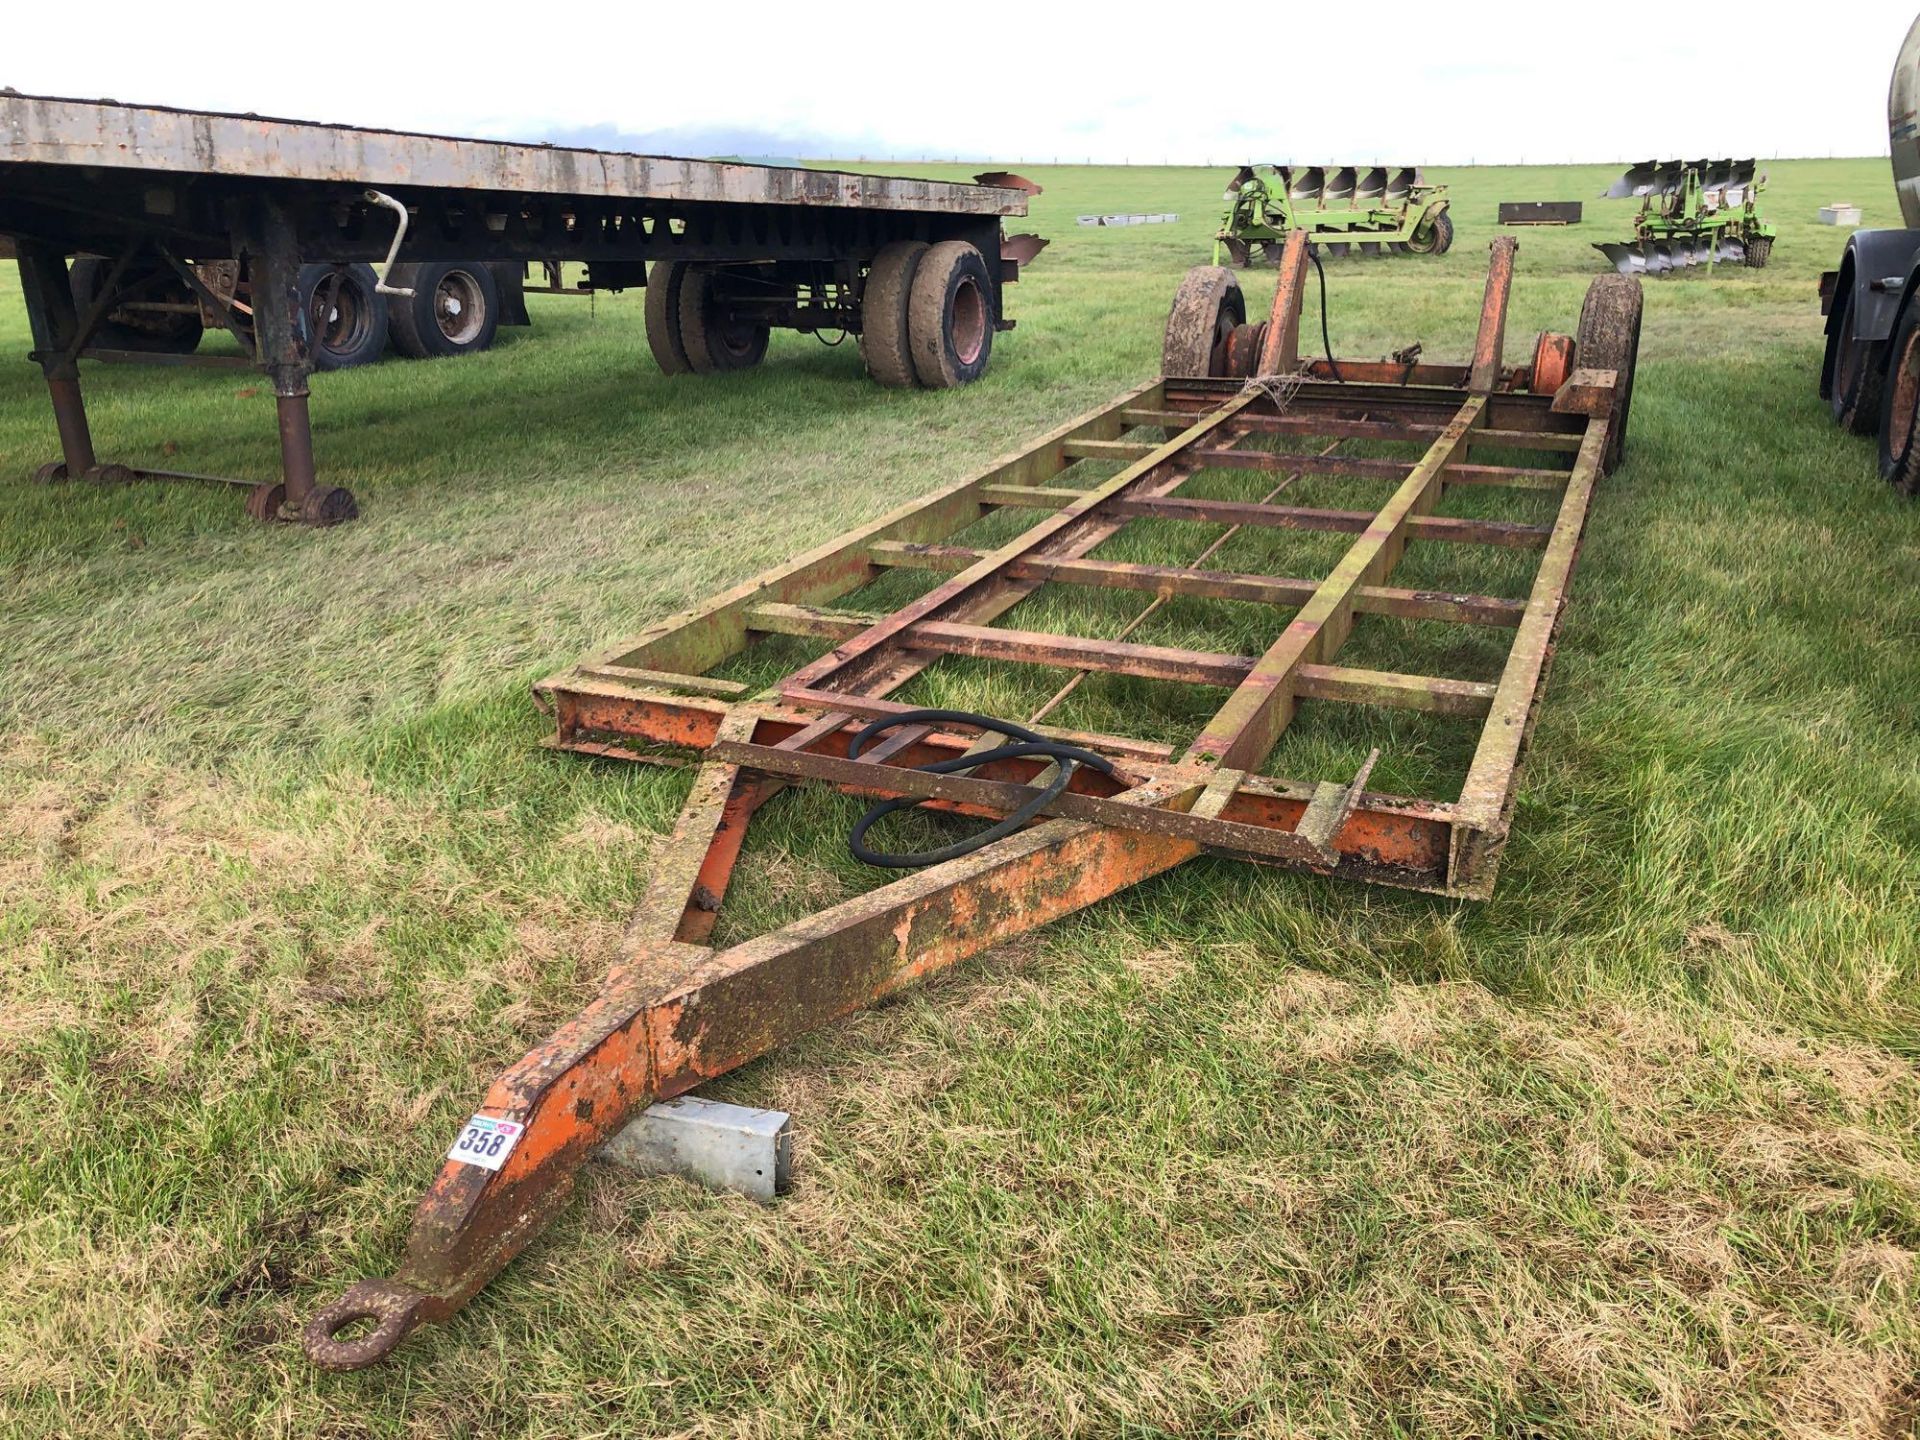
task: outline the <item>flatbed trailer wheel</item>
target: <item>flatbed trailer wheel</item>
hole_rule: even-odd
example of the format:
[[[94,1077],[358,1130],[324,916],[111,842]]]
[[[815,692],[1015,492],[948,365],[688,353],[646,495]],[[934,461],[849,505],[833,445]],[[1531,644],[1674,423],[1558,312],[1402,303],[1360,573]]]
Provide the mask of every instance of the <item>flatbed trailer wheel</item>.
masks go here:
[[[1879,429],[1879,473],[1901,495],[1910,497],[1920,494],[1920,306],[1908,304],[1895,331],[1890,364],[1884,388]]]
[[[1589,369],[1612,370],[1616,373],[1616,400],[1609,431],[1605,469],[1613,470],[1624,455],[1642,317],[1643,296],[1641,283],[1637,278],[1615,274],[1598,277],[1590,283],[1584,302],[1574,348],[1582,366]]]
[[[1236,327],[1246,323],[1246,306],[1237,278],[1229,268],[1216,266],[1197,266],[1189,270],[1178,288],[1167,322],[1163,343],[1162,373],[1168,376],[1211,376],[1228,374],[1227,344]]]
[[[377,277],[370,264],[315,264],[301,266],[296,284],[308,317],[311,357],[315,370],[329,371],[355,367],[377,360],[387,347],[389,319],[386,297],[377,292]]]
[[[877,383],[890,388],[913,388],[918,382],[911,351],[909,312],[913,279],[920,263],[930,246],[922,241],[900,241],[887,244],[875,255],[862,290],[859,347],[867,371]]]
[[[679,334],[691,371],[699,375],[749,369],[763,361],[770,339],[770,326],[735,314],[729,302],[737,286],[737,278],[725,268],[696,265],[690,268],[680,286]]]
[[[1887,342],[1860,341],[1856,336],[1856,307],[1850,293],[1841,298],[1842,315],[1830,343],[1832,353],[1829,368],[1830,379],[1827,396],[1834,421],[1854,434],[1874,434],[1880,424],[1886,368]]]
[[[680,331],[680,290],[690,265],[680,261],[657,261],[651,267],[645,289],[645,326],[649,347],[662,373],[669,375],[689,373],[691,369]]]
[[[950,388],[970,383],[984,373],[989,363],[997,318],[992,280],[980,250],[965,241],[941,241],[929,247],[915,271],[909,298],[909,330],[913,367],[920,383],[928,388]]]
[[[389,305],[389,333],[395,350],[414,359],[447,357],[484,351],[493,343],[501,317],[501,299],[497,278],[487,265],[441,262],[395,265],[388,284],[415,291],[411,297],[394,297]]]

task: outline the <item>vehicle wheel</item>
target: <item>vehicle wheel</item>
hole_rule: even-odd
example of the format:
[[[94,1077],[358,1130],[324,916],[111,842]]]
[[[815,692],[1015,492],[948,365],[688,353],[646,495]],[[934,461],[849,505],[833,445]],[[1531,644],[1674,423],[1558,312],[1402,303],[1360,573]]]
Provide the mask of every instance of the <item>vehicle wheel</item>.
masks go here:
[[[245,504],[245,510],[250,518],[263,523],[270,523],[277,520],[286,495],[284,484],[277,482],[263,482],[256,485],[249,491]]]
[[[1531,369],[1529,391],[1534,394],[1553,395],[1563,386],[1573,370],[1578,351],[1575,337],[1542,330],[1537,336]]]
[[[728,302],[738,282],[727,269],[695,265],[683,278],[680,288],[679,335],[691,370],[697,374],[744,370],[759,364],[768,350],[770,326],[736,316]]]
[[[379,359],[389,339],[387,299],[376,291],[377,278],[371,266],[364,263],[341,265],[317,263],[301,266],[297,281],[299,296],[308,318],[311,357],[315,370],[332,371],[364,365]]]
[[[352,520],[358,517],[357,503],[351,493],[344,488],[320,485],[309,491],[302,505],[301,519],[306,525],[325,528]]]
[[[650,269],[645,290],[645,326],[649,347],[661,371],[667,375],[688,373],[691,369],[680,331],[680,291],[689,265],[684,261],[657,261]]]
[[[1227,344],[1236,327],[1246,323],[1245,301],[1234,273],[1225,267],[1201,266],[1190,269],[1179,286],[1167,321],[1163,343],[1162,374],[1169,376],[1215,376],[1228,374]]]
[[[411,358],[426,359],[475,353],[486,350],[493,343],[501,317],[501,297],[496,276],[487,265],[440,262],[395,265],[388,283],[415,291],[412,297],[389,297],[389,334],[395,350]]]
[[[1758,237],[1746,242],[1744,263],[1747,267],[1757,269],[1765,268],[1769,260],[1773,241],[1771,237]]]
[[[985,372],[990,359],[996,320],[994,287],[984,258],[976,247],[964,241],[943,241],[930,246],[914,272],[909,301],[910,351],[917,379],[928,388],[949,388],[972,382]]]
[[[103,348],[145,353],[192,353],[202,340],[204,327],[199,313],[154,312],[116,307],[103,317],[88,344]],[[193,304],[196,296],[162,260],[131,261],[119,283],[122,291],[136,292],[139,299],[170,304]],[[112,263],[100,257],[84,256],[76,258],[70,267],[69,282],[77,312],[83,315],[93,305]]]
[[[1643,302],[1642,283],[1636,278],[1616,274],[1594,278],[1587,291],[1574,347],[1582,367],[1616,372],[1616,400],[1603,469],[1613,470],[1624,455],[1637,357]]]
[[[918,384],[910,349],[909,312],[913,277],[929,246],[921,241],[897,241],[882,247],[873,260],[862,291],[859,348],[868,373],[877,383],[890,388],[911,388]]]
[[[1240,324],[1232,327],[1223,348],[1225,374],[1237,378],[1249,378],[1256,374],[1260,352],[1263,346],[1268,322],[1264,321],[1253,324]]]
[[[1454,236],[1454,230],[1449,211],[1442,211],[1435,218],[1424,239],[1416,235],[1407,242],[1408,247],[1413,253],[1437,255],[1444,254],[1450,249]]]
[[[1900,494],[1911,497],[1920,492],[1920,306],[1908,304],[1895,331],[1887,378],[1884,385],[1879,430],[1879,463],[1881,476]]]
[[[1832,353],[1828,399],[1835,422],[1855,434],[1873,434],[1879,425],[1887,348],[1886,342],[1860,341],[1855,336],[1856,307],[1850,294],[1845,300],[1840,325],[1831,340]]]

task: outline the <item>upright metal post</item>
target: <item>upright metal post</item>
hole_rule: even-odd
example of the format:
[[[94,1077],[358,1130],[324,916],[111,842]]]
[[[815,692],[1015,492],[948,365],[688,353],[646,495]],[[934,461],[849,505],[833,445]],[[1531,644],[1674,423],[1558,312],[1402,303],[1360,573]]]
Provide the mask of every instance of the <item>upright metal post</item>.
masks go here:
[[[1518,240],[1510,236],[1499,236],[1491,243],[1489,269],[1480,323],[1472,357],[1468,387],[1473,394],[1490,394],[1499,386],[1509,298]]]
[[[241,231],[241,248],[247,263],[253,298],[256,363],[273,383],[282,461],[282,480],[279,486],[262,485],[248,498],[249,513],[262,520],[287,519],[325,526],[356,518],[357,506],[346,489],[322,485],[317,478],[310,422],[308,377],[312,371],[310,324],[299,288],[300,256],[292,219],[279,204],[266,200],[253,209]]]
[[[64,460],[41,466],[35,477],[43,481],[86,477],[97,465],[82,397],[74,341],[79,328],[79,317],[72,298],[65,255],[56,248],[22,239],[16,242],[17,258],[35,353],[47,382]]]

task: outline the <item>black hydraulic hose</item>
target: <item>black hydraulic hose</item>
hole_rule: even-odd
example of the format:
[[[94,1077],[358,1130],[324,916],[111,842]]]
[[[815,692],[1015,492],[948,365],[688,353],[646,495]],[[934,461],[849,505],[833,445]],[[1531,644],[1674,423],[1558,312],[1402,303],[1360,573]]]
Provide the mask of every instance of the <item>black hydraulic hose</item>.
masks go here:
[[[1058,769],[1053,781],[1022,806],[992,826],[945,847],[928,851],[896,854],[872,850],[863,842],[867,830],[883,816],[924,803],[912,797],[896,797],[876,803],[860,818],[849,834],[849,849],[856,859],[870,865],[889,868],[918,868],[965,856],[1017,831],[1044,811],[1067,787],[1080,764],[1110,775],[1115,771],[1110,761],[1094,752],[1044,736],[1014,722],[962,710],[919,709],[872,721],[849,740],[847,755],[856,760],[862,748],[878,734],[901,726],[951,723],[1006,736],[1017,742],[916,767],[921,772],[932,774],[965,773],[995,761],[1040,756],[1054,761]]]
[[[1322,261],[1317,247],[1309,247],[1309,253],[1318,276],[1320,301],[1320,316],[1324,350],[1330,370],[1337,383],[1346,383],[1334,358],[1329,337],[1328,320],[1327,289]]]

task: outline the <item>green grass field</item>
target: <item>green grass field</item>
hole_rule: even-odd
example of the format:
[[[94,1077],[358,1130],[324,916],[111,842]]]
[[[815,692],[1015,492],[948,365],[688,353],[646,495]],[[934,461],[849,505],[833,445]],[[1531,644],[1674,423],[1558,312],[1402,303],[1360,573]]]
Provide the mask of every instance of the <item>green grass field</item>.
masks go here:
[[[1650,280],[1630,457],[1598,497],[1496,897],[1477,907],[1202,859],[740,1071],[707,1093],[793,1110],[801,1133],[796,1191],[771,1210],[599,1167],[565,1217],[450,1325],[423,1329],[387,1369],[327,1377],[303,1361],[298,1326],[348,1280],[392,1268],[415,1200],[491,1077],[591,995],[687,776],[545,753],[527,685],[596,647],[939,484],[1151,375],[1177,277],[1207,256],[1224,170],[1040,168],[1034,227],[1055,242],[1020,284],[988,378],[961,393],[887,393],[862,379],[855,348],[780,335],[761,370],[701,380],[660,377],[644,350],[640,297],[533,301],[536,324],[479,358],[317,376],[313,404],[323,470],[358,495],[364,518],[332,533],[254,526],[222,488],[29,486],[55,443],[15,284],[0,291],[0,1084],[0,1435],[367,1436],[1912,1436],[1920,1396],[1920,508],[1894,498],[1814,394],[1821,340],[1813,282],[1842,244],[1813,211],[1839,197],[1897,224],[1885,160],[1775,163],[1764,211],[1781,226],[1772,267]],[[1466,355],[1498,199],[1594,197],[1615,169],[1451,171],[1459,241],[1446,258],[1330,263],[1332,336],[1340,353]],[[101,457],[252,477],[274,470],[272,408],[254,376],[90,366],[85,379]],[[875,883],[843,850],[850,801],[789,794],[755,831],[727,923],[746,932]],[[1522,231],[1511,343],[1573,324],[1602,239],[1627,238],[1632,205],[1589,200],[1583,228]],[[1083,231],[1075,214],[1173,209],[1178,226]]]

